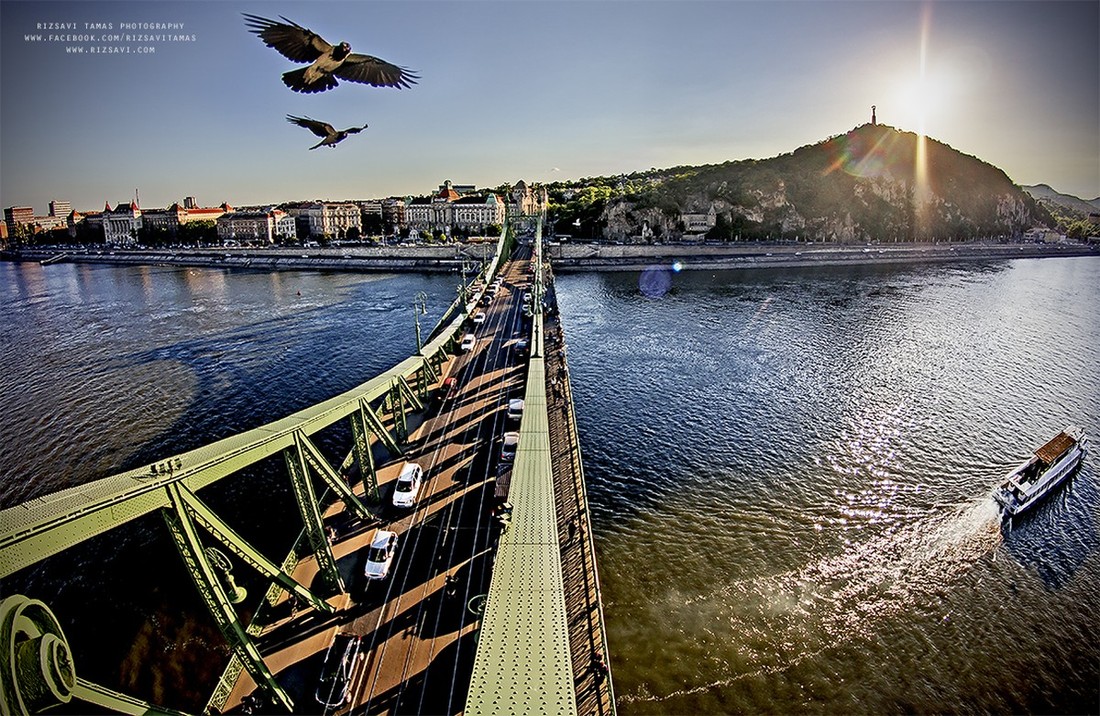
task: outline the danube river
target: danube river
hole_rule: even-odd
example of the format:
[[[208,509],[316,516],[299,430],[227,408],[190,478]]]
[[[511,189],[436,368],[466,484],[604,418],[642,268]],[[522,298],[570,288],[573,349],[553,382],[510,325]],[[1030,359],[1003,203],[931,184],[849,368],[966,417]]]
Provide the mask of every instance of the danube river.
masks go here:
[[[1100,707],[1100,483],[1095,452],[1064,490],[1010,530],[1000,528],[989,493],[1003,473],[1069,422],[1100,434],[1100,258],[1072,258],[922,266],[830,267],[714,273],[577,274],[559,277],[558,289],[591,504],[617,699],[622,714],[716,713],[1097,712]],[[252,427],[348,389],[406,356],[414,344],[412,302],[417,290],[429,293],[426,330],[455,294],[452,276],[232,272],[198,269],[0,263],[0,310],[5,330],[0,346],[1,504],[6,507]],[[90,664],[77,645],[78,668],[96,680],[183,705],[189,672],[162,674],[149,664],[170,663],[176,640],[217,641],[216,630],[185,628],[154,609],[131,628],[142,637],[112,650],[122,668]],[[109,599],[91,597],[105,586],[91,558],[71,559],[50,578],[91,567],[60,587],[24,575],[19,586],[50,603],[81,641],[99,639],[106,610],[143,612],[160,598],[153,587]],[[169,545],[162,544],[161,571],[179,577]],[[66,604],[95,604],[84,615]]]

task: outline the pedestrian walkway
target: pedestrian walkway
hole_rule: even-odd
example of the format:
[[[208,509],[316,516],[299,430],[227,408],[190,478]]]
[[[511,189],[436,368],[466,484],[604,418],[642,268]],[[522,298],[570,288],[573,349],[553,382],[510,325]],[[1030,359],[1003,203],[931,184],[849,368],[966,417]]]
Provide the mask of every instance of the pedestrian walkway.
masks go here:
[[[550,313],[545,317],[545,357],[551,454],[567,612],[578,714],[614,714],[615,710],[599,584],[571,392],[566,356],[566,345],[557,309],[556,297],[551,291],[547,301]]]

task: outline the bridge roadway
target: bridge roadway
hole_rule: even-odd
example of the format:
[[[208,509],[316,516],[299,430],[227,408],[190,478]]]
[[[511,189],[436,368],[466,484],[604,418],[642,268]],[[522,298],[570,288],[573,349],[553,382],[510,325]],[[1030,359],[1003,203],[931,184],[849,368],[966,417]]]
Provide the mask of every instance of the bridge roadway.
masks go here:
[[[334,603],[339,611],[324,619],[312,611],[286,616],[260,635],[259,645],[266,661],[287,689],[299,710],[324,710],[315,697],[323,653],[337,633],[360,635],[362,656],[352,679],[350,708],[336,710],[375,713],[455,713],[462,710],[476,646],[474,639],[479,617],[466,604],[488,591],[493,546],[501,527],[491,516],[496,472],[508,398],[521,397],[526,364],[514,351],[514,343],[524,335],[525,322],[519,297],[530,287],[523,260],[512,260],[501,269],[505,287],[485,310],[486,322],[470,329],[479,338],[475,348],[450,360],[441,372],[458,380],[457,394],[442,401],[438,412],[411,431],[405,456],[378,469],[379,487],[383,504],[382,524],[362,525],[348,518],[340,502],[327,513],[325,522],[338,532],[333,548],[349,592]],[[368,581],[363,573],[366,548],[378,527],[396,531],[400,540],[388,578]],[[407,510],[391,507],[393,483],[405,461],[420,463],[426,479],[415,508]],[[244,672],[226,705],[232,709],[256,687]],[[307,584],[317,575],[317,562],[309,557],[298,564],[294,579]]]
[[[486,322],[471,329],[478,339],[474,350],[459,354],[440,371],[457,379],[457,395],[445,398],[411,434],[405,456],[378,469],[382,504],[390,505],[393,483],[405,461],[417,462],[424,468],[426,483],[413,510],[385,507],[379,524],[350,520],[339,502],[324,518],[337,531],[333,549],[349,592],[330,601],[338,610],[327,617],[311,610],[295,613],[285,601],[279,617],[257,639],[265,660],[292,698],[298,712],[349,713],[458,713],[464,710],[477,646],[478,630],[503,522],[494,515],[494,508],[502,502],[511,467],[499,459],[502,434],[520,427],[504,415],[509,399],[523,397],[528,362],[516,352],[516,341],[530,336],[532,319],[523,315],[521,296],[533,287],[524,250],[502,267],[503,288],[484,310]],[[595,653],[605,653],[590,539],[582,551],[577,526],[588,527],[573,466],[580,465],[558,446],[562,468],[555,470],[571,511],[560,508],[564,543],[576,556],[575,572],[568,581],[580,595],[571,599],[579,655],[573,656],[578,705],[586,699],[585,713],[613,713],[609,679],[595,669]],[[326,709],[316,700],[322,657],[337,633],[360,635],[361,655],[351,681],[351,702],[337,709]],[[364,556],[377,527],[397,531],[400,544],[388,578],[379,581],[363,577]],[[243,672],[225,707],[237,711],[257,687]],[[315,559],[306,557],[297,567],[294,578],[308,585],[319,572]],[[556,368],[553,384],[560,387],[563,368]]]

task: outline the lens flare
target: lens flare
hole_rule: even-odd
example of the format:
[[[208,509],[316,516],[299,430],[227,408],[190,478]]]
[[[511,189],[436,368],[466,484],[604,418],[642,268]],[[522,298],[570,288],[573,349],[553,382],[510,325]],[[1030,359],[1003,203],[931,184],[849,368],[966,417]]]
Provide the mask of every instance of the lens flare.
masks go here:
[[[642,293],[649,298],[658,299],[666,295],[671,288],[672,280],[670,271],[662,267],[651,266],[646,268],[641,274],[639,278],[639,288]]]

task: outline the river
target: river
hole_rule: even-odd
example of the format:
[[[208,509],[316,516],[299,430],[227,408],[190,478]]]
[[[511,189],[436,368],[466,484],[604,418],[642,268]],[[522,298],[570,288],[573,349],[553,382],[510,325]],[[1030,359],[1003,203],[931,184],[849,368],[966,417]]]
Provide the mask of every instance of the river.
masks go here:
[[[622,714],[711,713],[1100,712],[1100,547],[1096,452],[1062,492],[1010,529],[1000,527],[989,494],[1003,473],[1069,422],[1100,434],[1100,259],[1075,258],[941,265],[827,267],[707,273],[654,269],[641,274],[573,274],[557,279],[594,526],[617,697]],[[0,415],[3,507],[200,445],[343,392],[407,355],[414,342],[412,300],[419,289],[429,293],[425,332],[454,295],[454,277],[1,263]],[[118,650],[127,670],[91,669],[91,676],[183,705],[178,688],[137,665],[172,645],[161,629],[199,641],[211,637],[153,621],[133,626],[145,639]],[[102,587],[108,578],[93,572],[57,588],[44,576],[18,584],[61,611]],[[103,609],[131,609],[137,595],[61,616],[81,640],[98,638]],[[162,545],[161,569],[179,577],[169,546]]]

